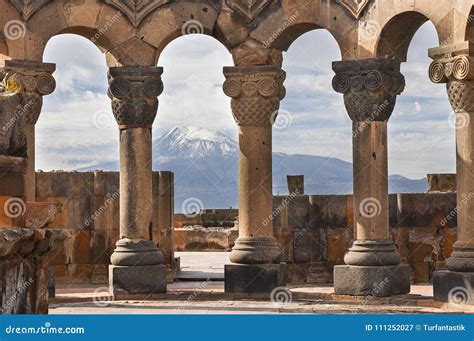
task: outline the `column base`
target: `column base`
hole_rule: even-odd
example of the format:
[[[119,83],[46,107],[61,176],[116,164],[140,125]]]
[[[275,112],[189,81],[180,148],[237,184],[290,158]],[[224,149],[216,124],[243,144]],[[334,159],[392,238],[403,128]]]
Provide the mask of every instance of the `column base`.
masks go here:
[[[109,285],[111,294],[117,299],[117,297],[135,294],[140,294],[147,295],[161,293],[165,293],[167,289],[167,265],[133,266],[123,266],[109,265]]]
[[[457,304],[465,304],[474,305],[474,272],[458,272],[446,270],[435,271],[433,275],[433,286],[434,298],[436,301],[447,302]]]
[[[287,267],[286,263],[281,263],[279,264],[257,264],[251,265],[245,264],[233,264],[225,265],[225,292],[238,293],[271,293],[273,289],[280,287],[285,287],[287,283]]]
[[[335,294],[341,295],[362,296],[385,297],[396,295],[410,293],[410,265],[402,264],[404,265],[380,266],[363,266],[339,265],[334,267],[334,286]]]
[[[277,264],[281,262],[282,254],[277,241],[272,235],[268,237],[240,237],[236,239],[235,244],[229,256],[231,262],[239,264],[269,264],[273,263]]]
[[[454,272],[474,272],[474,244],[468,244],[457,241],[453,247],[453,251],[450,257],[446,261],[446,265],[448,269]]]
[[[353,244],[344,257],[344,263],[348,265],[359,266],[390,266],[394,265],[398,266],[400,263],[400,256],[392,240],[355,240]]]

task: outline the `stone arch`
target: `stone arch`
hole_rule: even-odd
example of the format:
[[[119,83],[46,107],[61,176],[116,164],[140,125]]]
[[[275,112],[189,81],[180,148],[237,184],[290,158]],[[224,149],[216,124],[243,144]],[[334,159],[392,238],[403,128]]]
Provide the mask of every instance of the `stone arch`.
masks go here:
[[[329,2],[312,7],[302,2],[283,2],[281,7],[262,19],[251,33],[250,37],[262,43],[265,47],[286,51],[296,39],[305,33],[317,29],[325,29],[333,36],[338,45],[344,59],[352,56],[357,47],[357,20],[342,6],[335,2]]]
[[[157,51],[155,65],[158,60],[160,55],[168,45],[174,40],[186,34],[204,34],[215,38],[222,43],[215,33],[215,28],[221,7],[213,0],[206,1],[186,1],[174,2],[155,10],[146,17],[138,30],[137,35],[143,42],[155,48]]]
[[[403,62],[406,61],[409,47],[413,37],[420,27],[426,22],[430,21],[429,17],[422,13],[417,11],[408,11],[406,12],[400,13],[390,18],[386,24],[381,28],[379,36],[377,40],[375,53],[376,57],[393,58],[397,59]],[[440,36],[438,28],[435,25],[438,35],[438,41]]]
[[[63,1],[45,2],[26,18],[19,8],[9,9],[24,26],[24,38],[6,42],[11,48],[11,59],[24,59],[42,61],[44,50],[48,41],[54,36],[66,33],[77,34],[89,40],[103,52],[108,51],[130,39],[134,36],[134,28],[124,14],[115,8],[103,2],[88,0],[80,0],[76,1]]]
[[[474,6],[473,6],[470,11],[469,15],[467,19],[467,24],[465,34],[465,40],[467,41],[474,42]]]

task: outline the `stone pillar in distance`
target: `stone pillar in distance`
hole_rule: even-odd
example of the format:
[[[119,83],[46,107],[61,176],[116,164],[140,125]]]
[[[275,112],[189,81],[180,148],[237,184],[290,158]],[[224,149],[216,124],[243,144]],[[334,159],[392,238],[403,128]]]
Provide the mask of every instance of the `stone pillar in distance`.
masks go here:
[[[276,240],[273,236],[272,225],[266,223],[272,214],[272,124],[278,111],[281,99],[286,95],[283,85],[285,74],[281,68],[274,66],[240,66],[223,68],[226,79],[224,86],[224,93],[231,98],[232,112],[239,129],[238,192],[239,196],[239,236],[230,255],[231,264],[225,266],[225,292],[271,292],[274,288],[286,285],[286,264],[280,263],[281,257],[281,252]]]
[[[116,244],[116,248],[111,257],[111,264],[109,270],[109,283],[111,292],[117,300],[122,295],[137,294],[147,295],[166,292],[166,284],[167,268],[163,263],[163,254],[152,240],[152,125],[157,113],[158,105],[158,96],[162,93],[163,87],[161,79],[163,69],[159,67],[127,67],[112,67],[109,71],[109,89],[108,94],[112,101],[112,110],[119,127],[120,141],[120,239]]]
[[[430,78],[434,83],[446,83],[449,100],[454,112],[453,121],[456,131],[456,156],[457,174],[456,178],[457,196],[457,240],[453,247],[453,252],[446,262],[447,270],[434,271],[433,279],[434,299],[440,301],[474,305],[474,155],[474,59],[470,55],[470,42],[456,45],[430,49],[430,55],[435,61],[431,64],[429,72]]]
[[[18,80],[21,85],[21,97],[22,99],[21,108],[18,112],[19,115],[24,115],[25,123],[25,131],[27,151],[25,156],[27,157],[27,167],[25,177],[25,193],[26,201],[35,201],[36,172],[35,163],[35,126],[39,118],[41,112],[43,101],[43,96],[51,94],[55,90],[56,84],[55,80],[52,75],[56,68],[55,64],[20,60],[6,60],[4,69],[7,74],[7,82],[12,78]]]
[[[336,74],[333,80],[333,86],[336,91],[343,94],[346,109],[353,122],[353,160],[355,241],[346,254],[344,260],[346,265],[334,266],[334,285],[336,294],[349,295],[370,295],[382,297],[406,293],[410,292],[410,266],[400,264],[400,257],[393,241],[390,236],[388,206],[387,124],[396,103],[396,96],[403,91],[405,83],[404,78],[400,71],[400,62],[382,59],[366,59],[349,61],[333,62],[333,68]]]

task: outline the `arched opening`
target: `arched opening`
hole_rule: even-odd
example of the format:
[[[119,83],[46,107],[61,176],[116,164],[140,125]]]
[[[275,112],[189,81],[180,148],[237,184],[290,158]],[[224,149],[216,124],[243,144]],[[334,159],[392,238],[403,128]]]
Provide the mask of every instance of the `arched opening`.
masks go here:
[[[379,38],[376,52],[378,57],[391,58],[395,58],[401,61],[406,61],[408,50],[411,42],[415,34],[422,25],[429,20],[424,14],[417,12],[404,12],[393,17],[383,28]]]
[[[328,31],[320,29],[308,32],[298,38],[284,55],[283,69],[287,72],[287,79],[285,83],[287,94],[281,105],[280,113],[274,126],[274,152],[273,177],[275,194],[288,194],[287,175],[305,175],[305,192],[309,194],[352,193],[351,138],[350,130],[351,122],[346,112],[341,96],[332,89],[332,79],[334,75],[331,62],[341,60],[341,53],[337,43]]]
[[[36,127],[37,134],[36,139],[36,167],[45,171],[58,170],[70,171],[92,167],[99,169],[107,169],[105,163],[116,161],[118,157],[118,149],[116,125],[110,106],[110,100],[107,96],[107,67],[104,56],[89,40],[76,35],[67,34],[53,37],[48,43],[45,50],[43,60],[57,64],[54,75],[57,85],[55,92],[44,98],[44,105]]]
[[[223,66],[233,66],[232,57],[225,47],[212,37],[201,35],[186,35],[172,41],[161,54],[158,65],[164,67],[163,81],[165,90],[161,96],[159,112],[154,124],[153,167],[155,171],[174,171],[175,221],[174,242],[181,265],[181,271],[178,275],[178,279],[208,280],[207,278],[223,280],[224,265],[228,260],[228,252],[237,234],[234,224],[237,214],[237,158],[236,125],[230,109],[230,99],[223,92],[222,87],[224,83]]]
[[[445,89],[431,82],[427,74],[431,61],[427,54],[428,49],[438,44],[438,39],[435,28],[431,22],[427,22],[415,34],[407,51],[407,62],[402,64],[401,70],[406,80],[406,87],[403,93],[398,97],[396,106],[389,123],[389,174],[395,174],[412,179],[418,179],[405,184],[401,180],[395,183],[395,178],[391,177],[390,188],[391,192],[426,192],[427,188],[426,173],[455,173],[455,129],[449,125],[452,114],[452,110],[447,99]]]
[[[43,170],[36,173],[36,202],[56,202],[62,205],[62,209],[55,212],[54,220],[48,227],[68,230],[68,237],[64,242],[63,257],[57,256],[47,264],[53,272],[57,283],[79,284],[88,283],[107,283],[107,272],[111,254],[119,237],[118,162],[119,153],[117,125],[112,114],[110,100],[107,95],[107,67],[104,56],[91,42],[81,36],[65,34],[51,38],[45,49],[43,60],[56,64],[55,78],[57,86],[55,92],[45,97],[42,112],[36,125],[36,170]],[[114,173],[92,172],[92,170],[114,171]],[[76,271],[80,268],[86,271]]]

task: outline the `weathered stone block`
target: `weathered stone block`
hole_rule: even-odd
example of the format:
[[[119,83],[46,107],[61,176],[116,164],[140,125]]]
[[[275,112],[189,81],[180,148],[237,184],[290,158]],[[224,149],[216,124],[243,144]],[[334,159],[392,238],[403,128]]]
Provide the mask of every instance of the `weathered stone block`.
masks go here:
[[[412,264],[413,269],[414,277],[413,279],[415,283],[426,283],[430,282],[431,272],[431,267],[429,262],[416,262]]]
[[[273,227],[276,228],[288,228],[288,200],[290,200],[290,198],[286,196],[274,196],[273,199]]]
[[[324,233],[324,229],[294,229],[293,236],[293,260],[298,263],[311,262],[321,261],[325,258],[326,242]]]
[[[392,227],[397,227],[398,225],[398,209],[397,194],[390,194],[388,204],[389,202],[389,226]]]
[[[437,301],[454,303],[455,304],[465,304],[474,305],[474,273],[466,272],[465,273],[449,271],[445,270],[446,271],[435,271],[433,275],[433,285],[434,299]]]
[[[55,174],[54,172],[52,187],[53,192],[53,196],[58,197],[69,197],[71,193],[70,188],[70,173],[62,172],[56,172]]]
[[[336,294],[340,295],[363,296],[369,295],[375,297],[384,297],[401,294],[405,294],[410,292],[410,269],[409,265],[386,266],[358,266],[338,265],[334,267],[334,289]]]
[[[348,213],[347,206],[347,197],[339,195],[326,195],[321,197],[322,214],[321,219],[322,227],[329,228],[347,228],[348,219],[347,214]]]
[[[289,263],[287,265],[288,279],[288,283],[295,284],[302,284],[307,282],[307,281],[309,270],[310,263]]]
[[[279,246],[282,253],[282,261],[287,262],[293,262],[293,233],[295,230],[287,228],[273,228],[273,234],[277,241]]]
[[[306,282],[309,283],[333,283],[333,278],[334,264],[331,262],[314,262],[310,264],[308,270],[308,274]]]
[[[71,262],[74,264],[90,264],[92,259],[91,254],[92,254],[91,245],[91,238],[90,231],[81,229],[77,231],[77,232],[73,238],[73,242]]]
[[[290,199],[288,205],[288,228],[305,228],[309,227],[309,196],[296,196],[291,198]]]
[[[456,174],[427,174],[428,182],[428,188],[429,186],[428,192],[455,192],[457,188],[456,178]]]
[[[108,252],[107,237],[106,231],[102,230],[95,230],[90,232],[90,243],[91,255],[93,264],[110,264],[110,253]]]
[[[347,251],[349,247],[350,238],[349,238],[347,229],[337,228],[339,229],[329,229],[326,231],[327,245],[327,258],[329,261],[341,264],[344,262],[344,256]]]
[[[177,228],[179,229],[174,229],[174,234],[175,250],[178,251],[185,251],[187,246],[187,230],[185,229],[181,229]]]
[[[436,228],[414,228],[410,229],[409,236],[409,255],[408,259],[410,263],[421,262],[436,260],[436,256],[435,252],[440,248],[435,248],[435,244],[438,243],[436,236]]]
[[[304,175],[288,175],[287,178],[288,192],[291,194],[304,195]]]
[[[323,215],[322,212],[322,197],[320,196],[314,195],[310,195],[309,198],[309,226],[313,228],[321,228],[323,227],[322,220]]]
[[[54,174],[56,173],[50,172],[37,172],[36,175],[36,197],[53,197],[53,182]]]
[[[265,293],[270,293],[274,288],[286,286],[287,280],[287,270],[285,262],[278,264],[257,264],[253,265],[231,264],[225,265],[225,292]]]
[[[403,193],[397,195],[398,209],[398,222],[397,226],[404,227],[421,227],[442,226],[455,227],[457,223],[455,208],[456,206],[456,193]]]
[[[455,229],[449,228],[445,228],[443,232],[443,243],[444,241],[443,247],[444,251],[443,253],[444,259],[446,259],[450,257],[452,252],[453,252],[453,246],[454,244],[457,240],[457,230]]]
[[[140,266],[119,266],[109,265],[109,282],[110,290],[114,297],[118,295],[142,294],[166,293],[167,277],[167,267],[164,265]]]

